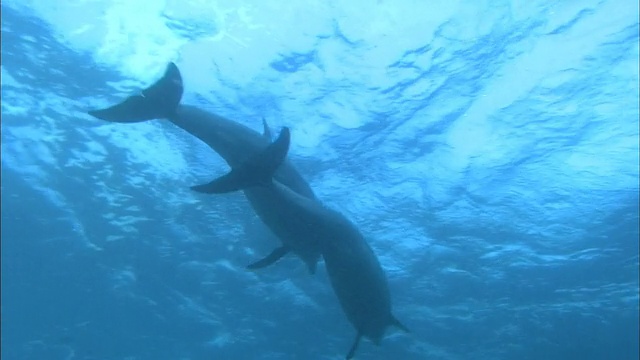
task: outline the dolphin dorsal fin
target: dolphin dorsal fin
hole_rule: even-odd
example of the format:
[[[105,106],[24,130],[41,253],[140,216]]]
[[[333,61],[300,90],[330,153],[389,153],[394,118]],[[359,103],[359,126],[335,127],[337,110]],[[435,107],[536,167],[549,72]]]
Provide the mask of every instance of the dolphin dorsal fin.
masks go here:
[[[280,165],[285,160],[290,144],[290,130],[285,126],[281,131],[279,137],[264,150],[260,153],[256,154],[238,166],[234,168],[228,173],[206,184],[191,187],[192,190],[203,193],[225,193],[244,189],[250,187],[263,185],[268,185],[272,183],[272,177]]]
[[[272,139],[272,135],[271,130],[267,122],[263,116],[262,120],[263,124],[263,137],[269,141],[270,143]]]

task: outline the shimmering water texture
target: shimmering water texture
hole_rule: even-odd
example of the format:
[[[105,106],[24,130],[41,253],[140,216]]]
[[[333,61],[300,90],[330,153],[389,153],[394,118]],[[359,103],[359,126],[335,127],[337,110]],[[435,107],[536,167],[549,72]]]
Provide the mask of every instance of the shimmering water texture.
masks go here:
[[[344,359],[356,335],[353,318],[374,312],[384,295],[357,296],[385,278],[392,313],[410,332],[387,326],[379,346],[364,337],[353,359],[463,360],[470,359],[638,359],[639,145],[639,14],[637,1],[623,0],[565,2],[533,1],[217,1],[2,1],[2,308],[1,354],[3,359],[143,360],[150,359]],[[171,119],[114,124],[87,114],[137,95],[157,81],[172,61],[180,70],[184,89],[179,106],[219,116],[247,129],[250,140],[227,128],[216,129],[215,137],[243,155],[237,158],[205,143]],[[258,174],[256,186],[286,183],[277,171],[269,184],[270,166],[288,149],[283,167],[293,166],[306,186],[294,181],[265,195],[257,190],[204,194],[191,190],[239,168],[277,138],[276,149],[240,175]],[[369,274],[350,261],[368,245],[379,262],[383,278],[341,277],[332,268],[351,274]],[[284,244],[303,246],[265,267],[246,268]],[[309,218],[334,213],[339,234],[359,233],[363,238],[331,235]],[[273,224],[307,226],[305,236],[285,237]],[[276,196],[262,208],[249,200],[253,196]],[[357,310],[343,311],[345,301],[359,304]],[[264,136],[264,118],[271,136]]]

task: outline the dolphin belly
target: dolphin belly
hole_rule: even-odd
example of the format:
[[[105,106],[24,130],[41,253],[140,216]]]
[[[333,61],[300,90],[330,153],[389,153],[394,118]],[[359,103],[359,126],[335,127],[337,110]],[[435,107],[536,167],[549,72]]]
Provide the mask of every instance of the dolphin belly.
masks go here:
[[[244,190],[245,195],[252,205],[253,209],[260,218],[281,241],[286,246],[295,254],[303,260],[307,266],[311,274],[315,273],[316,265],[321,255],[317,235],[313,233],[313,227],[308,223],[297,219],[299,214],[295,213],[295,208],[280,205],[283,196],[282,189],[275,189],[272,187],[252,187]]]
[[[299,242],[307,247],[316,245],[325,259],[325,263],[333,289],[348,319],[356,329],[357,335],[347,355],[347,359],[353,357],[357,348],[361,337],[366,337],[379,345],[387,327],[394,325],[407,330],[392,314],[390,296],[386,277],[377,257],[355,225],[340,213],[325,206],[316,199],[304,197],[274,180],[270,181],[266,178],[282,160],[288,148],[289,132],[285,128],[278,139],[259,154],[252,157],[229,173],[207,184],[198,186],[196,190],[211,193],[220,193],[242,189],[256,198],[261,198],[260,203],[270,203],[271,207],[257,210],[266,212],[262,215],[271,223],[282,239],[300,239],[306,236],[304,242]]]

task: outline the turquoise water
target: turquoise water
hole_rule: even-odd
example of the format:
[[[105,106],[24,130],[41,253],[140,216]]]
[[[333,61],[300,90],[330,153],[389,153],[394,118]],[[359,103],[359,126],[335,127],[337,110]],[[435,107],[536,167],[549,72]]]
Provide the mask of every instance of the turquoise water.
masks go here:
[[[274,129],[292,128],[290,158],[324,203],[348,216],[366,236],[387,274],[395,313],[411,330],[410,335],[390,328],[380,347],[364,339],[355,359],[638,359],[638,161],[639,76],[638,71],[638,3],[626,0],[566,2],[466,1],[355,1],[347,2],[92,1],[62,2],[2,1],[2,359],[342,359],[355,335],[332,290],[323,263],[312,277],[298,258],[290,255],[255,273],[244,268],[279,244],[239,193],[203,197],[188,189],[229,171],[223,160],[198,140],[165,121],[111,125],[88,116],[85,111],[115,102],[153,83],[171,60],[181,68],[185,89],[184,103],[196,105],[261,131],[263,116]]]

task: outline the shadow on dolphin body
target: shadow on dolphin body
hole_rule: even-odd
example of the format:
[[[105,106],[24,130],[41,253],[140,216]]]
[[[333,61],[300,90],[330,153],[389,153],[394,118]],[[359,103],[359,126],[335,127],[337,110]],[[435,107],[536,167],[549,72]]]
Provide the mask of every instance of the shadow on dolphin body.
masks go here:
[[[183,83],[178,67],[173,63],[169,63],[163,77],[137,95],[132,96],[117,104],[107,108],[89,111],[90,115],[109,122],[132,123],[156,119],[166,119],[204,142],[222,157],[233,170],[248,159],[264,150],[269,144],[271,139],[269,127],[263,119],[264,134],[259,133],[243,125],[193,106],[180,104],[183,91]],[[310,272],[314,274],[320,255],[320,249],[303,237],[292,237],[282,225],[282,221],[288,214],[281,214],[278,207],[274,207],[269,192],[260,187],[251,187],[243,190],[252,207],[260,218],[281,241],[282,245],[266,257],[249,265],[248,268],[255,269],[267,266],[291,251],[305,262]],[[273,176],[275,182],[306,198],[315,199],[315,195],[308,184],[288,160],[284,159]]]
[[[301,237],[306,235],[311,242],[318,244],[324,258],[332,286],[348,319],[356,329],[356,336],[345,358],[352,359],[363,336],[379,345],[388,326],[395,326],[407,332],[410,331],[392,315],[390,294],[386,277],[378,259],[356,226],[340,213],[325,206],[316,199],[305,197],[271,179],[275,171],[286,156],[289,147],[290,135],[288,128],[284,128],[278,138],[261,153],[254,156],[227,174],[207,184],[192,187],[196,191],[208,193],[222,193],[249,188],[263,188],[274,205],[287,210],[281,210],[281,214],[289,214],[283,224],[293,236]]]

